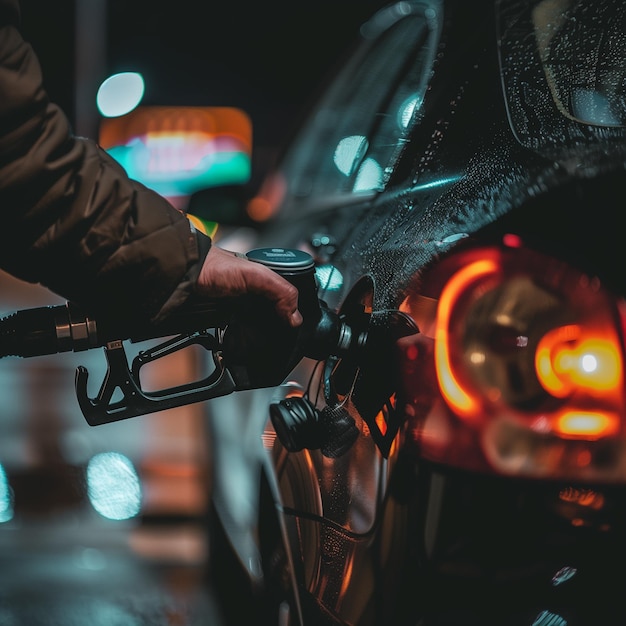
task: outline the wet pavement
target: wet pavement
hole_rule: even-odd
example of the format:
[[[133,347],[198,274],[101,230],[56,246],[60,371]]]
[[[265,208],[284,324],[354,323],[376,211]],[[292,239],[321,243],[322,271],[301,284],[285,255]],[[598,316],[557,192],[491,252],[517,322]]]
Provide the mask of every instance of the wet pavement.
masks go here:
[[[85,510],[50,517],[45,519],[13,520],[0,526],[0,626],[218,626],[221,622],[212,597],[208,591],[204,567],[207,554],[202,528],[197,524],[158,525],[138,522],[116,522],[100,518],[96,513]]]

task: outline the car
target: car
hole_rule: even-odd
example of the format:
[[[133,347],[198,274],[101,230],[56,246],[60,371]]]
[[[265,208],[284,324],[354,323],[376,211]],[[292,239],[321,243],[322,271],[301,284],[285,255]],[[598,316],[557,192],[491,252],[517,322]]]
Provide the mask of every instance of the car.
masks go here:
[[[304,251],[314,260],[319,297],[351,336],[349,347],[312,358],[306,355],[280,385],[233,394],[207,402],[207,422],[214,455],[210,564],[227,623],[310,625],[609,625],[626,623],[623,558],[626,538],[626,412],[624,383],[626,300],[623,212],[626,187],[626,1],[616,0],[403,0],[383,8],[361,27],[356,44],[312,107],[257,195],[244,205],[257,224],[254,247]],[[269,334],[260,354],[269,358],[280,340]]]

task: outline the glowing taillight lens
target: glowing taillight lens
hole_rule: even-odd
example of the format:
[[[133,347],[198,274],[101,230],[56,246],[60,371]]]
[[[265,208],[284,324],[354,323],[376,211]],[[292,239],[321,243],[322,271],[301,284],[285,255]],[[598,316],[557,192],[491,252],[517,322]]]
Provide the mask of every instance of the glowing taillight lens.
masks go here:
[[[456,303],[465,293],[497,272],[497,265],[493,259],[480,259],[473,262],[457,271],[450,279],[440,297],[436,330],[435,358],[439,383],[442,391],[448,402],[459,414],[472,419],[480,413],[480,398],[470,387],[459,380],[456,367],[452,365],[452,355],[449,348],[451,344],[451,319]]]
[[[423,455],[431,459],[459,466],[525,476],[626,481],[626,409],[624,399],[624,350],[618,301],[595,280],[564,263],[523,248],[502,246],[468,250],[445,259],[419,280],[419,289],[409,291],[401,309],[413,316],[421,331],[419,351],[423,361],[407,365],[416,346],[404,346],[405,393],[411,429]],[[429,362],[436,385],[427,390],[419,377],[428,379]],[[423,359],[428,334],[432,343],[432,359]],[[436,302],[436,306],[424,307],[425,299]]]
[[[612,339],[585,333],[585,329],[577,324],[560,327],[546,333],[540,340],[535,353],[535,368],[540,382],[545,389],[556,397],[567,397],[578,387],[588,389],[590,393],[602,393],[617,389],[621,382],[622,367],[620,346]]]

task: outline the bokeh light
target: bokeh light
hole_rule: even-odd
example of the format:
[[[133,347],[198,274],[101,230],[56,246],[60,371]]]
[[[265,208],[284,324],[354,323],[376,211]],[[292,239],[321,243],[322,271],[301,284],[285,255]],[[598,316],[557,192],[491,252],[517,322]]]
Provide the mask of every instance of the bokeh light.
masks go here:
[[[124,455],[113,452],[108,452],[95,455],[90,459],[87,469],[87,484],[89,500],[96,511],[104,517],[113,520],[125,520],[136,516],[141,509],[142,493],[140,479],[131,461]]]
[[[134,72],[125,72],[112,75],[103,82],[100,87],[97,94],[97,105],[100,112],[104,117],[116,117],[124,115],[135,109],[140,103],[143,97],[145,89],[145,85],[144,80],[141,74]]]
[[[0,464],[0,523],[6,522],[12,519],[14,514],[13,503],[13,495],[4,467]]]

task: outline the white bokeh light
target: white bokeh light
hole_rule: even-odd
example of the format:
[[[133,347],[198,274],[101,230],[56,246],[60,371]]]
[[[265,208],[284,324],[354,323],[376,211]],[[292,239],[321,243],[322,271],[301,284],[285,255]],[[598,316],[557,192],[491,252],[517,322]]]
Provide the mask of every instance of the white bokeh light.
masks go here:
[[[97,94],[97,105],[100,112],[104,117],[118,117],[127,114],[138,106],[142,99],[144,94],[145,88],[144,80],[141,74],[134,72],[125,72],[112,75],[103,82],[100,87]]]
[[[96,511],[104,517],[113,520],[124,520],[129,519],[137,515],[141,509],[142,495],[141,483],[138,475],[131,461],[124,455],[113,452],[105,452],[93,456],[88,463],[86,475],[89,500]]]

